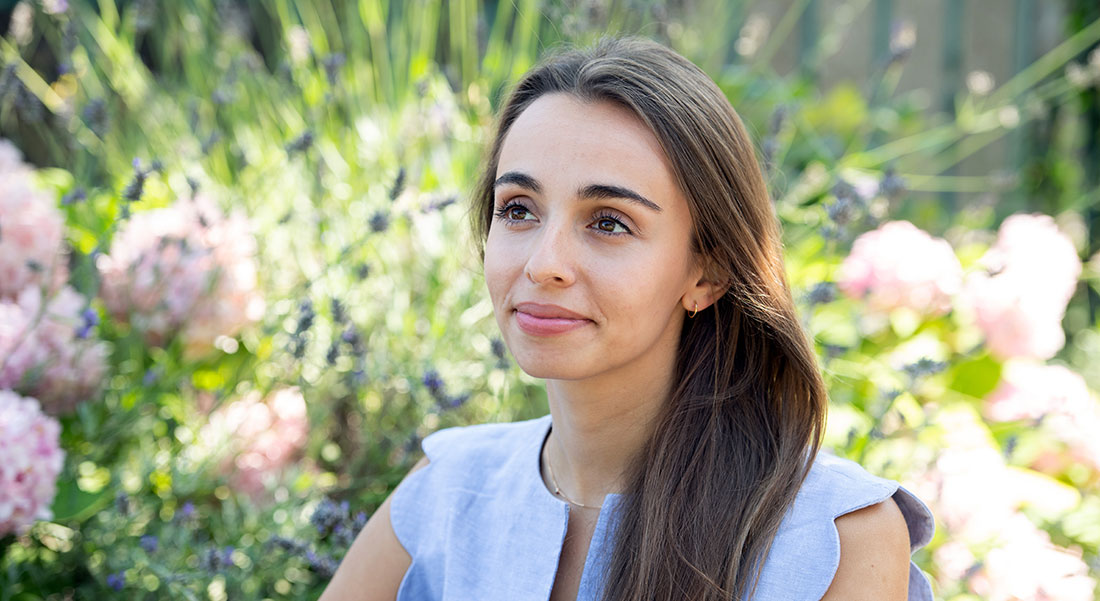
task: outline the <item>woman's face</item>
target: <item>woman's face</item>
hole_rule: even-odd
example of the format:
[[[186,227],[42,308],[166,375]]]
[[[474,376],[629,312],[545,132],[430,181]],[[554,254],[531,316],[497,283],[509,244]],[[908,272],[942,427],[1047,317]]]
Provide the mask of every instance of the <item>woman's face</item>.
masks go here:
[[[494,215],[485,248],[485,277],[500,329],[511,352],[525,372],[539,378],[575,380],[611,374],[623,377],[651,375],[650,370],[673,365],[685,309],[708,304],[698,290],[702,269],[694,265],[690,245],[692,225],[689,209],[655,136],[628,110],[608,102],[587,103],[565,94],[549,94],[536,99],[517,119],[503,141],[494,190]]]

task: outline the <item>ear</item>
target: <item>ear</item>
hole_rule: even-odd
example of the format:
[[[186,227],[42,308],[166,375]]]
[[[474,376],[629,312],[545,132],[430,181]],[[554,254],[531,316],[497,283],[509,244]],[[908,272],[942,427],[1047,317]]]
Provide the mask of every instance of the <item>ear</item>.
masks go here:
[[[709,260],[704,266],[699,266],[693,272],[693,284],[689,286],[681,300],[682,304],[686,311],[693,312],[696,308],[700,311],[710,306],[726,293],[729,287],[729,281],[719,278],[715,273]]]

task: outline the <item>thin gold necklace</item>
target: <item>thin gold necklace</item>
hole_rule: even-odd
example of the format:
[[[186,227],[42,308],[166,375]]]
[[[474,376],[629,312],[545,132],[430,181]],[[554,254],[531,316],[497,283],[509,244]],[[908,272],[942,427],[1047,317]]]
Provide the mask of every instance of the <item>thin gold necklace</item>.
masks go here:
[[[547,464],[552,482],[554,486],[554,493],[562,498],[569,503],[584,508],[592,508],[601,509],[603,504],[599,506],[587,505],[575,502],[568,498],[561,490],[556,480],[550,459],[550,452],[547,448]]]

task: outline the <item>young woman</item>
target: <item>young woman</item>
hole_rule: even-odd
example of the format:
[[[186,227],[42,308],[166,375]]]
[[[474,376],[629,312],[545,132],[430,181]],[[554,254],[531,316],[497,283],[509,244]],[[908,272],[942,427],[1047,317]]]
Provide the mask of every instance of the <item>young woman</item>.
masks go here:
[[[785,280],[778,223],[749,139],[728,100],[701,70],[674,52],[652,42],[621,38],[551,57],[522,78],[504,108],[471,209],[488,288],[504,341],[524,372],[546,380],[550,415],[532,421],[448,429],[426,437],[425,457],[371,519],[351,548],[322,599],[335,600],[770,600],[931,600],[929,584],[908,556],[931,537],[932,519],[926,507],[894,482],[872,476],[851,462],[818,453],[828,401],[811,343],[802,329]]]

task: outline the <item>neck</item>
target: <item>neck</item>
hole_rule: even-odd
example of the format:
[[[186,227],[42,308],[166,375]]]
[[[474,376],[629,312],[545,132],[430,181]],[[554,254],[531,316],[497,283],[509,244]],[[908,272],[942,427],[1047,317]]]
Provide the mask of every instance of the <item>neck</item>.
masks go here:
[[[595,508],[602,506],[604,495],[625,491],[628,467],[651,437],[656,417],[670,393],[671,365],[664,368],[650,371],[647,376],[627,378],[611,376],[583,381],[547,380],[547,390],[553,426],[543,452],[544,468],[548,460],[558,485],[570,501]],[[544,478],[552,492],[548,470],[543,469]]]

